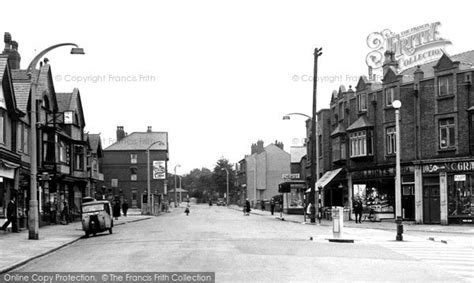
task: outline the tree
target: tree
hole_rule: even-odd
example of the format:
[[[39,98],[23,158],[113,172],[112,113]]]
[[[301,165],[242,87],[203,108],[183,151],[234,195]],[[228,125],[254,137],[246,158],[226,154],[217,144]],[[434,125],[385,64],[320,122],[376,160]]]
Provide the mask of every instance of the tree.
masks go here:
[[[227,169],[229,173],[229,199],[233,199],[233,195],[235,192],[234,186],[235,180],[235,174],[233,168],[233,164],[229,163],[229,161],[223,157],[218,160],[213,172],[214,176],[214,180],[217,190],[219,197],[224,197],[227,191],[227,174],[225,169]]]

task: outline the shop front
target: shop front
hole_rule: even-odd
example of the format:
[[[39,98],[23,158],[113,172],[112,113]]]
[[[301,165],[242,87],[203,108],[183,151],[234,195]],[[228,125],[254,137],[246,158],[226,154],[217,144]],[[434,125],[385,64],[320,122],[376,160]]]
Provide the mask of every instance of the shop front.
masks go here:
[[[448,159],[444,162],[425,162],[417,168],[421,171],[422,189],[422,219],[424,224],[472,224],[474,221],[474,160],[470,159],[458,160]]]
[[[305,191],[307,190],[307,186],[306,181],[300,180],[293,180],[285,182],[279,184],[279,193],[283,194],[283,212],[289,214],[298,214],[303,215],[305,206]]]
[[[352,186],[352,200],[361,199],[365,212],[375,212],[376,219],[395,219],[395,210],[397,203],[395,196],[395,167],[385,167],[351,172]],[[413,220],[415,216],[414,175],[414,166],[403,166],[401,169],[401,198],[398,202],[402,207],[402,217],[406,220]]]

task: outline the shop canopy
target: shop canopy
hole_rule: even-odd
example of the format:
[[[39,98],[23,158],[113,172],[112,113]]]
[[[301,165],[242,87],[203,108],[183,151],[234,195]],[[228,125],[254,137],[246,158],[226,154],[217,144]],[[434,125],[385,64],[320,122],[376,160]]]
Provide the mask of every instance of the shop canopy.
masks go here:
[[[331,171],[327,171],[316,183],[315,189],[320,187],[324,188],[327,184],[331,182],[331,181],[342,169],[343,168],[339,168]],[[305,192],[309,193],[311,189],[309,189]]]

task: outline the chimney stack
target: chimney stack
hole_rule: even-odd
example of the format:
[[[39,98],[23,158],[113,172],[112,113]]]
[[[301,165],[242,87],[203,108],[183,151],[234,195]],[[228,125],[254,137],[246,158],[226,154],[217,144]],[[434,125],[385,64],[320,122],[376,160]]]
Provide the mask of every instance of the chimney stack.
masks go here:
[[[264,152],[264,142],[262,140],[258,140],[257,143],[257,153],[261,153]]]
[[[147,128],[147,132],[150,133],[152,132],[152,126],[148,126]]]
[[[389,68],[391,68],[396,75],[397,73],[398,67],[398,63],[395,59],[395,55],[393,51],[386,50],[384,54],[385,58],[382,68],[383,68],[383,76],[385,76],[388,71]]]
[[[117,142],[118,142],[124,138],[125,136],[124,127],[122,126],[117,126],[116,134]]]
[[[275,145],[281,149],[282,150],[284,150],[284,146],[283,142],[279,142],[278,140],[275,140]]]
[[[12,38],[10,33],[6,32],[5,31],[4,38],[5,47],[3,53],[1,54],[8,55],[8,62],[10,69],[20,69],[20,65],[21,57],[18,51],[18,44],[16,41],[12,41]]]

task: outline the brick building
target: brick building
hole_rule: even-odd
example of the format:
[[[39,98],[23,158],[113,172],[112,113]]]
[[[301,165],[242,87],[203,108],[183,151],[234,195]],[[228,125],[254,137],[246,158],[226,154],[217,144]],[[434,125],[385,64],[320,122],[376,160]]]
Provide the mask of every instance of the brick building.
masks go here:
[[[474,149],[474,95],[471,87],[474,68],[474,51],[451,56],[444,54],[439,60],[397,73],[397,63],[391,53],[387,51],[383,69],[383,80],[380,84],[365,77],[360,78],[355,91],[350,87],[347,91],[342,87],[333,94],[330,107],[330,149],[331,171],[339,169],[324,187],[324,206],[343,205],[350,207],[354,197],[361,197],[366,205],[375,209],[379,218],[395,218],[396,203],[401,205],[403,219],[415,220],[419,223],[472,223],[474,206],[471,197],[474,190]],[[395,111],[391,104],[395,100],[400,100],[402,105],[400,110],[401,166],[401,199],[395,200],[395,160],[397,150],[395,140]]]
[[[150,159],[150,174],[151,192],[154,196],[155,202],[161,203],[167,193],[167,161],[169,160],[168,147],[168,132],[153,132],[150,126],[146,132],[134,132],[128,135],[124,132],[124,128],[120,126],[116,130],[117,138],[115,143],[104,149],[103,169],[105,185],[109,189],[112,196],[122,202],[126,200],[132,208],[141,208],[142,201],[147,201],[146,197],[147,193],[147,150],[149,147]]]

